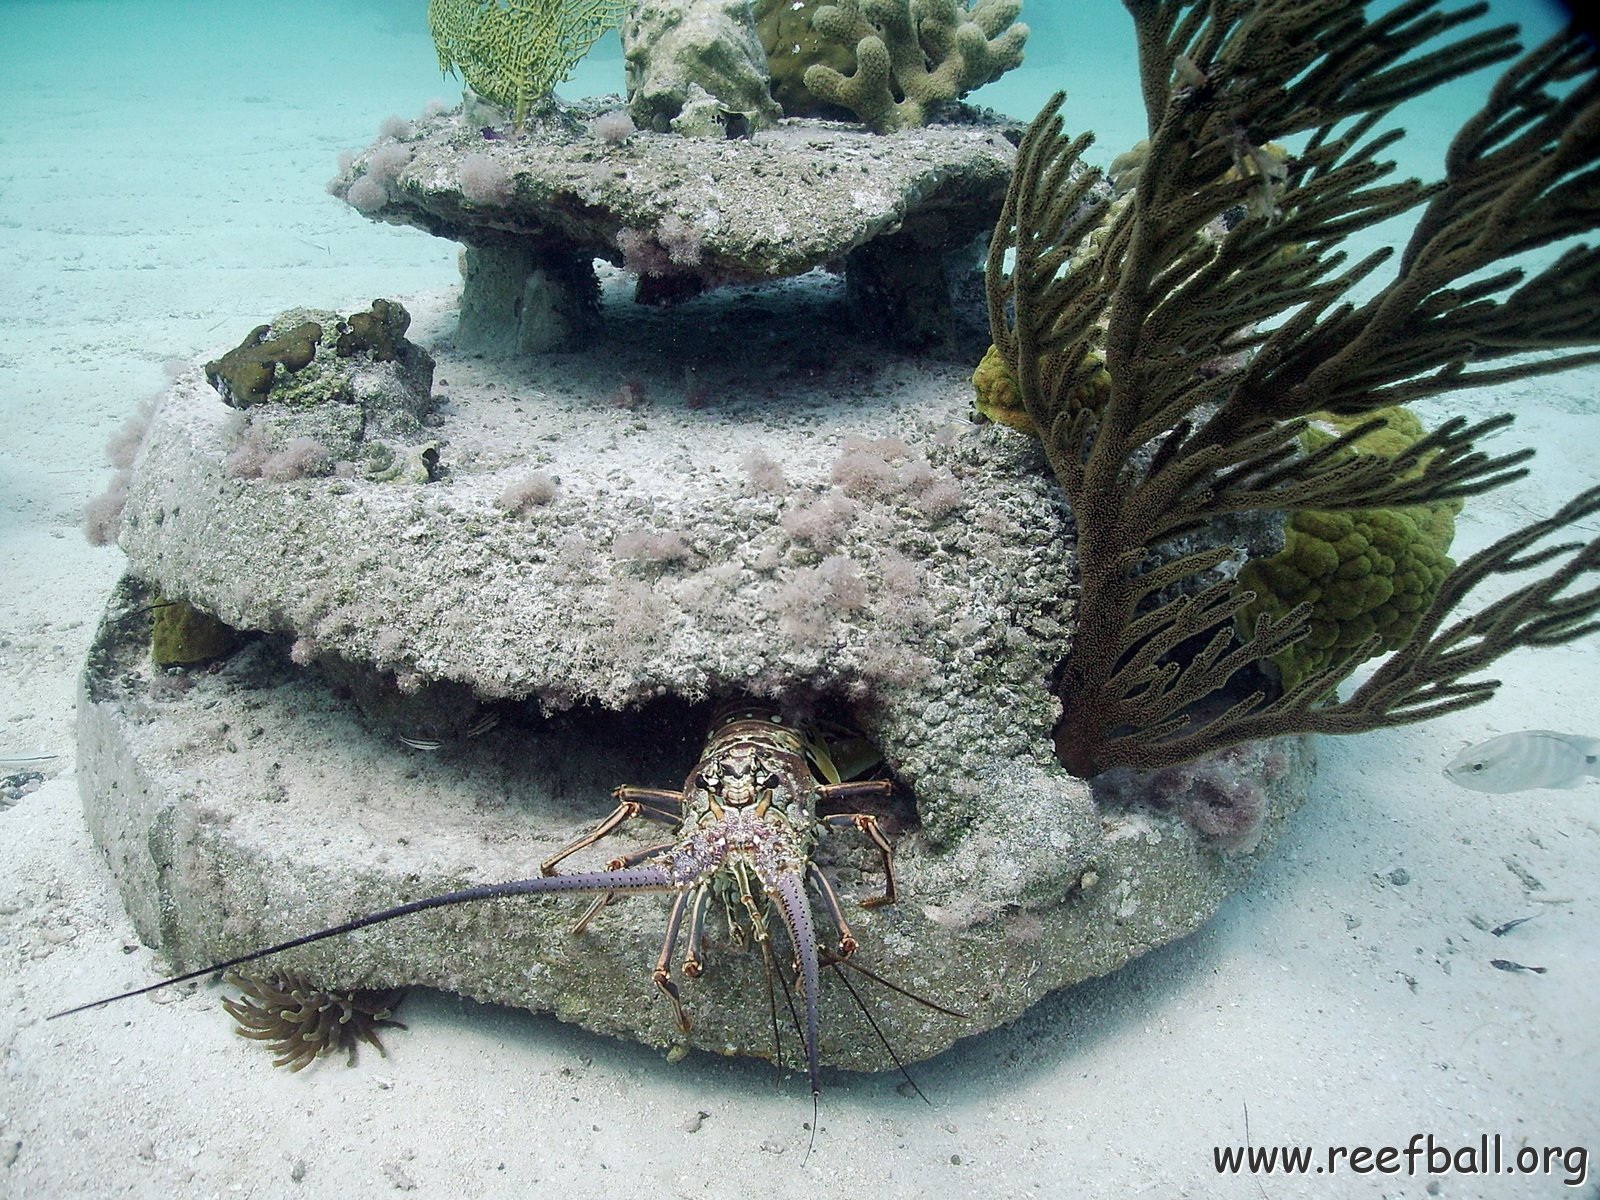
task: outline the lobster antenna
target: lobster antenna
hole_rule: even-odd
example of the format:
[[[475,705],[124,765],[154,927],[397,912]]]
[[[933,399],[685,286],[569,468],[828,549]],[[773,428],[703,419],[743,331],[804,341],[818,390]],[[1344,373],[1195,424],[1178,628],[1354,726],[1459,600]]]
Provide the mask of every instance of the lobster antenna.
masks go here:
[[[781,1086],[783,1071],[783,1050],[776,1003],[777,989],[774,983],[775,972],[780,984],[794,1024],[797,1036],[799,1036],[799,1024],[788,982],[778,970],[768,942],[762,940],[762,946],[774,1053],[773,1062],[775,1070],[774,1088]]]
[[[597,890],[594,875],[603,875],[619,890],[672,890],[659,873],[637,868],[611,872],[537,877],[476,886],[409,902],[360,917],[308,934],[237,956],[121,993],[82,1004],[48,1015],[48,1021],[107,1005],[176,984],[190,981],[285,951],[433,908],[516,895],[568,891]]]
[[[806,1153],[802,1160],[802,1168],[808,1163],[810,1154],[814,1148],[819,1120],[819,1089],[813,1084],[812,1094],[813,1108],[813,1118],[810,1124],[810,1136]]]
[[[929,1009],[952,1018],[964,1020],[968,1019],[968,1014],[942,1006],[912,991],[861,965],[850,958],[831,956],[827,965],[834,967],[846,966],[879,984]]]
[[[801,1028],[799,1012],[796,1007],[791,983],[774,958],[768,939],[762,939],[762,946],[767,968],[769,990],[775,974],[781,985],[797,1038],[804,1044],[805,1036]],[[819,1121],[819,1105],[820,1091],[814,1079],[812,1085],[813,1116],[807,1150],[801,1165],[805,1166],[814,1147]],[[774,1001],[773,1021],[774,1041],[778,1044],[778,1026]],[[774,1059],[778,1062],[779,1076],[781,1082],[781,1044]]]
[[[857,1007],[905,1080],[922,1100],[931,1107],[931,1103],[911,1075],[857,991],[844,972],[840,970],[839,963],[846,960],[837,960],[829,964],[836,975],[850,993]]]

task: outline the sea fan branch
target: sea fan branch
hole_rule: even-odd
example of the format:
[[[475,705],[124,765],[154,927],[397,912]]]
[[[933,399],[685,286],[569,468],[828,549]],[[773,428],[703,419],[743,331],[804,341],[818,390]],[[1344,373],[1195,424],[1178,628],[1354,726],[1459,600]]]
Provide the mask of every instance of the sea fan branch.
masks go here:
[[[1078,520],[1079,634],[1059,674],[1058,757],[1077,773],[1178,762],[1247,739],[1294,731],[1348,732],[1432,716],[1485,699],[1495,684],[1465,678],[1517,646],[1557,644],[1593,630],[1600,607],[1597,589],[1564,591],[1594,567],[1594,543],[1536,555],[1516,537],[1455,569],[1416,635],[1346,702],[1330,699],[1355,658],[1316,672],[1286,691],[1243,682],[1248,670],[1305,635],[1304,611],[1262,621],[1233,640],[1242,594],[1204,577],[1221,560],[1188,552],[1147,568],[1147,552],[1226,513],[1399,507],[1459,500],[1522,476],[1530,451],[1485,454],[1476,445],[1510,420],[1450,421],[1392,458],[1351,452],[1375,426],[1358,418],[1398,403],[1600,361],[1600,248],[1577,244],[1531,274],[1511,259],[1600,226],[1600,74],[1593,46],[1572,30],[1516,61],[1451,146],[1444,179],[1392,182],[1385,155],[1401,131],[1379,128],[1397,103],[1519,52],[1508,27],[1440,40],[1485,12],[1484,4],[1444,11],[1436,0],[1410,0],[1370,20],[1359,0],[1126,0],[1136,24],[1151,144],[1130,196],[1109,206],[1078,163],[1087,139],[1064,136],[1059,94],[1030,126],[990,253],[988,277],[992,337],[1016,371],[1019,395]],[[1443,620],[1468,589],[1491,575],[1561,560],[1549,575],[1441,633]],[[1382,250],[1350,264],[1340,247],[1350,235],[1411,211],[1421,215],[1399,259]],[[1305,419],[1323,411],[1356,421],[1316,450],[1300,445]],[[1533,541],[1593,510],[1588,492],[1530,534]],[[1349,300],[1353,288],[1392,260],[1397,274],[1366,300]],[[1304,134],[1302,151],[1279,162],[1263,146]],[[1110,390],[1087,386],[1103,366]]]

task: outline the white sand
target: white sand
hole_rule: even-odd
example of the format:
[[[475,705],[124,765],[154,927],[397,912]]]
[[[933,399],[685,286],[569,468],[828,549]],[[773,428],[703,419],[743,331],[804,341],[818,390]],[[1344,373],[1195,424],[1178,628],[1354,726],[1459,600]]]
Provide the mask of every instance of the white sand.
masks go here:
[[[1212,1146],[1254,1144],[1402,1146],[1416,1133],[1455,1147],[1499,1134],[1507,1162],[1518,1147],[1600,1147],[1600,962],[1593,933],[1600,925],[1600,788],[1490,797],[1456,789],[1438,771],[1461,744],[1527,726],[1600,733],[1600,640],[1509,660],[1495,702],[1432,724],[1325,743],[1322,779],[1279,853],[1206,930],[1119,973],[1044,1001],[1011,1028],[975,1038],[914,1072],[932,1106],[901,1093],[896,1076],[828,1076],[815,1150],[803,1165],[811,1107],[800,1079],[775,1090],[765,1065],[692,1056],[679,1064],[530,1015],[426,993],[409,998],[386,1062],[368,1051],[355,1071],[329,1059],[294,1077],[234,1035],[212,989],[43,1023],[47,1011],[156,977],[161,964],[136,942],[81,820],[73,770],[73,682],[121,555],[84,543],[78,513],[105,480],[101,445],[139,401],[163,386],[162,360],[217,351],[278,310],[301,302],[342,309],[453,286],[453,246],[363,222],[320,190],[338,147],[365,142],[383,115],[419,109],[434,74],[419,4],[255,5],[219,32],[209,3],[8,3],[0,11],[0,416],[0,548],[13,573],[0,612],[0,756],[53,753],[46,784],[0,815],[0,1196],[514,1196],[948,1195],[1518,1197],[1600,1193],[1561,1186],[1563,1176],[1361,1175],[1218,1179]],[[1537,444],[1539,475],[1469,507],[1457,547],[1469,552],[1598,480],[1594,371],[1433,405],[1429,413],[1518,411],[1518,428],[1500,444]],[[1545,975],[1495,970],[1494,957],[1547,968]],[[1497,939],[1483,928],[1536,913],[1536,919]]]

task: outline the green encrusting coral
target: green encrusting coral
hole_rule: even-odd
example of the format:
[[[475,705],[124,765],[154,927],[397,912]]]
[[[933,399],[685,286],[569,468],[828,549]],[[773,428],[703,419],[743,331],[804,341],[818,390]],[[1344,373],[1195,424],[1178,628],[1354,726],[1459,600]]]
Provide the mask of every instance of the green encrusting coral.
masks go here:
[[[1308,636],[1272,656],[1285,689],[1291,689],[1316,672],[1340,663],[1352,669],[1366,657],[1395,650],[1411,637],[1455,562],[1447,556],[1461,502],[1457,499],[1407,507],[1295,512],[1288,518],[1285,550],[1269,558],[1250,562],[1238,572],[1237,592],[1254,591],[1256,598],[1241,609],[1236,619],[1241,636],[1247,636],[1263,613],[1281,621],[1298,604],[1309,604]],[[1338,455],[1375,454],[1393,458],[1426,435],[1421,422],[1408,410],[1397,407],[1373,413],[1386,423],[1343,447]],[[1300,441],[1308,453],[1328,445],[1360,423],[1357,419],[1316,413]]]
[[[630,6],[626,0],[431,0],[428,17],[442,72],[459,73],[479,96],[514,113],[513,123],[520,127],[531,105],[551,93],[603,34],[620,25]]]
[[[416,371],[424,395],[431,384],[433,362],[427,352],[404,337],[411,316],[401,303],[379,298],[373,301],[369,310],[345,316],[323,310],[293,309],[252,330],[240,345],[205,365],[206,378],[231,407],[243,409],[271,402],[301,407],[350,402],[353,398],[349,375],[353,367],[371,363],[397,362]],[[340,365],[338,360],[360,360]]]
[[[409,313],[401,304],[380,298],[373,301],[369,311],[350,314],[344,323],[345,327],[336,344],[336,356],[345,357],[365,353],[377,362],[391,362],[399,358],[410,345],[403,336],[410,323]]]

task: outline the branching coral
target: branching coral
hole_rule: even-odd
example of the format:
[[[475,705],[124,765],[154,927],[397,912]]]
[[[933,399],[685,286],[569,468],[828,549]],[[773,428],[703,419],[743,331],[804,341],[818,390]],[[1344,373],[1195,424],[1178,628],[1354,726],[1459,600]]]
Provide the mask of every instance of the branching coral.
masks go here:
[[[1490,29],[1441,46],[1429,44],[1486,8],[1440,11],[1436,0],[1409,0],[1369,21],[1360,1],[1127,0],[1137,25],[1151,146],[1128,203],[1111,209],[1076,162],[1090,139],[1063,137],[1058,96],[1031,126],[991,249],[988,277],[992,337],[1014,372],[1022,404],[1078,517],[1079,631],[1056,686],[1064,711],[1054,735],[1058,757],[1074,773],[1174,764],[1244,740],[1294,731],[1348,733],[1428,718],[1487,699],[1498,683],[1471,677],[1515,647],[1563,643],[1600,627],[1600,588],[1571,591],[1600,567],[1600,542],[1540,545],[1600,509],[1600,488],[1461,563],[1445,579],[1408,640],[1344,701],[1327,702],[1351,662],[1344,658],[1282,690],[1239,688],[1252,666],[1306,637],[1307,607],[1261,617],[1241,641],[1231,626],[1252,595],[1219,581],[1184,594],[1180,588],[1231,556],[1231,546],[1159,558],[1156,549],[1231,512],[1380,509],[1449,502],[1523,475],[1528,451],[1492,457],[1475,444],[1511,419],[1451,420],[1391,457],[1346,453],[1382,420],[1363,419],[1309,453],[1299,446],[1312,412],[1364,418],[1396,403],[1600,361],[1600,317],[1600,248],[1563,243],[1600,224],[1600,79],[1594,47],[1573,31],[1516,60],[1453,142],[1442,181],[1388,183],[1382,154],[1402,133],[1376,130],[1394,104],[1518,52],[1513,28]],[[1346,297],[1392,255],[1383,250],[1348,265],[1339,248],[1346,236],[1415,209],[1421,214],[1389,282],[1364,301]],[[1463,598],[1486,579],[1556,565],[1468,617],[1446,624]],[[1262,177],[1239,167],[1272,140],[1300,148],[1284,163],[1265,155],[1276,203],[1252,205]],[[1110,394],[1082,402],[1102,343]],[[1531,273],[1505,260],[1548,247],[1560,252]],[[1201,232],[1241,204],[1246,214],[1218,238]]]
[[[630,5],[624,0],[430,0],[429,22],[442,70],[451,73],[458,71],[479,96],[514,113],[514,125],[521,126],[531,105],[551,93],[603,34],[621,23]]]
[[[927,124],[935,104],[956,99],[1020,64],[1028,27],[1017,22],[1021,0],[945,0],[840,0],[816,9],[810,22],[823,41],[854,47],[855,71],[847,76],[826,61],[812,62],[804,71],[804,87],[821,102],[852,111],[876,133]]]
[[[244,992],[239,999],[223,999],[223,1006],[236,1023],[240,1036],[266,1042],[275,1056],[274,1065],[298,1072],[316,1059],[339,1048],[347,1051],[347,1066],[354,1066],[358,1040],[367,1042],[387,1057],[377,1032],[380,1027],[406,1028],[391,1016],[404,994],[404,989],[335,991],[315,987],[300,973],[285,968],[265,975],[229,972],[226,979]]]

